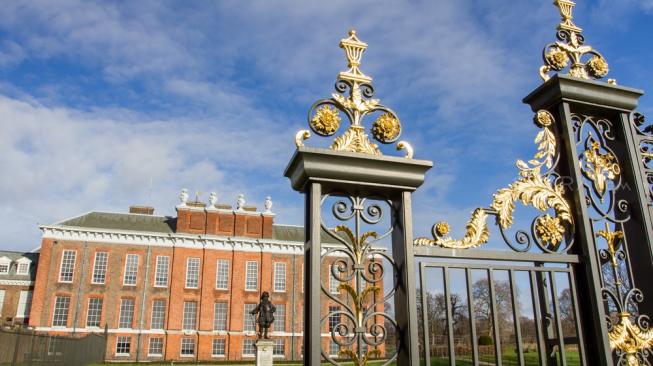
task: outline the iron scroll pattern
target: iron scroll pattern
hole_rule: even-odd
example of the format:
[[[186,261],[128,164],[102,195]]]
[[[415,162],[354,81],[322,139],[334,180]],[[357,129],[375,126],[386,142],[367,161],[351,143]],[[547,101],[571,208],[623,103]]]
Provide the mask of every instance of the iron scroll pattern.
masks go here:
[[[618,365],[650,365],[650,349],[653,344],[653,330],[649,326],[649,317],[639,312],[638,305],[645,300],[642,291],[635,286],[628,248],[628,238],[623,225],[631,219],[629,202],[619,197],[619,190],[625,189],[626,183],[622,180],[619,159],[610,146],[618,143],[613,124],[609,119],[577,114],[572,114],[571,119],[575,135],[576,148],[583,180],[583,187],[590,220],[595,239],[594,243],[599,257],[601,273],[601,289],[607,316],[606,320],[610,345],[614,352]]]
[[[516,164],[519,171],[519,178],[508,186],[497,191],[489,208],[478,208],[474,210],[466,228],[466,233],[462,239],[457,240],[447,236],[450,229],[449,224],[443,221],[433,225],[432,230],[433,239],[417,238],[413,244],[424,246],[435,246],[454,249],[466,249],[480,246],[488,242],[490,233],[487,223],[489,216],[494,216],[497,227],[505,243],[515,252],[528,252],[535,246],[545,253],[566,253],[574,246],[575,228],[571,208],[566,198],[564,178],[557,172],[560,159],[560,154],[555,132],[555,120],[552,114],[545,110],[539,110],[534,117],[534,123],[541,128],[535,138],[537,152],[533,158],[527,161],[517,160]],[[514,215],[517,201],[537,209],[540,213],[531,219],[530,228],[515,230],[513,240],[507,230],[511,228],[515,222]]]
[[[338,347],[337,358],[348,359],[356,366],[366,365],[370,358],[383,356],[386,366],[396,359],[399,349],[399,343],[393,353],[383,355],[381,350],[391,334],[397,334],[399,330],[396,321],[388,314],[383,311],[384,303],[394,296],[398,285],[396,264],[392,257],[384,249],[375,244],[392,234],[393,224],[380,234],[376,231],[363,231],[364,227],[374,228],[381,225],[385,213],[384,205],[391,211],[395,208],[390,200],[348,195],[326,194],[322,199],[322,207],[330,196],[336,198],[330,210],[333,218],[342,224],[330,228],[322,221],[321,228],[341,245],[328,248],[322,254],[321,259],[322,269],[330,261],[327,284],[331,287],[331,277],[337,282],[337,292],[321,283],[322,293],[333,303],[338,305],[330,309],[321,320],[322,325],[328,324],[330,339]],[[382,286],[385,280],[386,270],[382,261],[387,261],[391,270],[393,287],[385,293]],[[333,365],[341,365],[333,356],[332,352],[326,352],[323,348],[322,356]],[[390,215],[392,221],[396,215]]]
[[[646,117],[640,113],[636,112],[631,114],[631,122],[634,126],[636,143],[639,147],[639,155],[642,165],[644,177],[648,186],[647,198],[649,205],[653,205],[653,124],[646,125]]]

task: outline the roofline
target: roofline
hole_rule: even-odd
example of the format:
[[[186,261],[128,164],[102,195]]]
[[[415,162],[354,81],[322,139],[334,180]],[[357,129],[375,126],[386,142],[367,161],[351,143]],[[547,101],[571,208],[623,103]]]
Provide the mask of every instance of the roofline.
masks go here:
[[[115,212],[96,210],[91,210],[84,213],[69,217],[65,219],[56,222],[50,225],[63,225],[64,222],[68,221],[88,215],[93,213],[106,214],[130,215],[150,217],[155,217],[164,218],[173,217],[171,216],[142,214],[137,213],[123,212]]]

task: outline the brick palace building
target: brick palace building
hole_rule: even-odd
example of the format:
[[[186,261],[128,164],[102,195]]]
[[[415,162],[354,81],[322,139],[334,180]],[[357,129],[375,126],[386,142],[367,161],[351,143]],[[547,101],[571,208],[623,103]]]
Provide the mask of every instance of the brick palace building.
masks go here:
[[[19,326],[28,324],[32,298],[36,265],[38,261],[38,253],[31,253],[0,251],[0,326]]]
[[[267,198],[264,213],[246,205],[241,195],[236,208],[215,203],[215,196],[209,197],[210,204],[187,200],[187,193],[182,192],[182,202],[176,209],[177,217],[155,216],[151,207],[132,206],[129,213],[91,212],[53,224],[39,227],[43,233],[28,325],[40,332],[81,336],[95,332],[108,332],[106,359],[112,361],[136,360],[141,361],[172,360],[185,361],[253,359],[255,336],[253,319],[248,313],[258,302],[261,291],[268,291],[277,309],[271,335],[275,342],[274,356],[286,359],[300,359],[302,354],[303,262],[304,233],[302,227],[275,224],[270,202]],[[339,347],[328,338],[328,331],[340,321],[338,317],[324,321],[323,348],[335,356]],[[338,284],[328,272],[328,266],[323,266],[322,278],[329,278],[327,286],[332,293],[338,293]],[[323,297],[323,313],[335,308]],[[324,235],[325,245],[336,245],[333,239]]]

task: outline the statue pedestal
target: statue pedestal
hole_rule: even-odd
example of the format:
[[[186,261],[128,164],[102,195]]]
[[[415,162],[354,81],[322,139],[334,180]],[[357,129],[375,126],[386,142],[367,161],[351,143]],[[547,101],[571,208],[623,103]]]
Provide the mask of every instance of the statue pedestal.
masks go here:
[[[273,350],[275,343],[274,341],[267,339],[260,339],[255,343],[256,351],[256,366],[269,366],[273,365]]]

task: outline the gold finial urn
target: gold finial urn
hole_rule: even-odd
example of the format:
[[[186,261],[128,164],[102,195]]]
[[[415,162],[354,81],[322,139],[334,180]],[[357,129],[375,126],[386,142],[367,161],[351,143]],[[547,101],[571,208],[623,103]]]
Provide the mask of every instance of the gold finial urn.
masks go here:
[[[375,141],[384,144],[390,144],[396,142],[401,134],[401,123],[396,114],[389,108],[381,104],[379,100],[374,98],[374,90],[371,84],[372,78],[364,74],[360,68],[362,56],[368,45],[358,38],[355,30],[351,30],[348,37],[341,40],[339,45],[345,52],[348,64],[348,70],[339,72],[335,87],[336,92],[328,99],[322,99],[315,102],[309,111],[308,122],[311,131],[323,137],[334,136],[340,129],[343,114],[350,123],[349,128],[335,138],[329,148],[333,150],[354,152],[375,155],[382,155],[378,145],[371,140],[367,129],[362,123],[365,116],[372,114],[378,115],[376,119],[371,125],[370,131]],[[303,145],[303,141],[310,137],[310,130],[301,130],[296,134],[295,141],[298,147]],[[413,151],[411,145],[404,141],[399,141],[396,146],[398,150],[405,150],[407,158],[412,158]]]
[[[608,64],[604,57],[590,46],[584,44],[584,37],[581,33],[582,29],[573,23],[573,8],[576,4],[570,0],[555,0],[554,3],[558,8],[561,16],[561,21],[557,27],[557,37],[558,41],[546,45],[543,51],[543,59],[544,63],[540,68],[540,76],[545,81],[550,78],[549,72],[561,72],[568,68],[568,74],[574,77],[585,79],[600,79],[604,77],[608,74],[609,70]],[[610,79],[609,82],[614,83]]]

